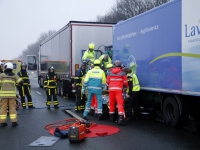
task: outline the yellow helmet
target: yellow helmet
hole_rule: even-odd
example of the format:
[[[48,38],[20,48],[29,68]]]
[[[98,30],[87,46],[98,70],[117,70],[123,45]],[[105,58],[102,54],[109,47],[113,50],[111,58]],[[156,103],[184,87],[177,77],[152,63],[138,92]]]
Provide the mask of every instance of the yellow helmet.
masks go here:
[[[89,49],[93,49],[93,51],[95,47],[94,43],[91,43],[88,45]]]
[[[100,65],[100,61],[101,60],[97,59],[94,61],[94,65]]]
[[[107,64],[107,66],[106,66],[108,69],[113,67],[113,64]]]

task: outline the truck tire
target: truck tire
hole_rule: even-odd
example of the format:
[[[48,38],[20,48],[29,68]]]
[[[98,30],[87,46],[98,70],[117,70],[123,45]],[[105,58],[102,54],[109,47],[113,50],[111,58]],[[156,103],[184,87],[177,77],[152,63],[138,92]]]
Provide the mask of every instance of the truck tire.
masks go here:
[[[180,112],[177,100],[175,98],[171,97],[167,97],[164,102],[163,107],[163,112],[164,120],[166,124],[172,127],[176,127],[178,125],[180,117]]]

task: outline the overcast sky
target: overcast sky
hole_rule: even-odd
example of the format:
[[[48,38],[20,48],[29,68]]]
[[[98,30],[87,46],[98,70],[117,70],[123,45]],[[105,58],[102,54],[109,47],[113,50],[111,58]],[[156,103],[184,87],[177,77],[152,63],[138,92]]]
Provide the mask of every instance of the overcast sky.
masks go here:
[[[12,59],[19,56],[23,50],[25,50],[29,44],[35,43],[42,32],[46,32],[50,30],[54,30],[58,31],[61,28],[65,26],[68,22],[72,20],[77,21],[94,21],[98,15],[103,15],[110,10],[112,6],[114,6],[116,0],[0,0],[0,59]]]

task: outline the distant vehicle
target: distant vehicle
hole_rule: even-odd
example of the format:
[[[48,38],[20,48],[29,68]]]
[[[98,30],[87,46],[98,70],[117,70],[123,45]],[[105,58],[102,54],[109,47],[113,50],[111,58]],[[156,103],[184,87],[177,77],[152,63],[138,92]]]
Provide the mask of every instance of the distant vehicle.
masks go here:
[[[13,63],[13,73],[17,74],[21,69],[21,65],[20,67],[21,63],[21,60],[0,60],[5,63],[9,62]]]
[[[76,70],[79,68],[82,61],[83,52],[88,48],[88,43],[94,42],[96,50],[96,58],[99,58],[103,52],[106,47],[101,45],[108,45],[112,44],[112,28],[114,23],[90,22],[74,21],[70,21],[67,25],[62,28],[53,35],[45,40],[40,44],[38,70],[38,83],[40,87],[43,87],[44,78],[48,71],[49,66],[53,65],[57,74],[60,78],[60,81],[58,81],[58,95],[64,96],[73,97],[75,91],[74,78]],[[37,66],[36,61],[36,56],[27,56],[28,68],[36,70]]]
[[[175,128],[180,123],[184,126],[192,126],[192,123],[200,122],[200,67],[200,16],[199,18],[200,10],[199,8],[200,4],[200,0],[173,0],[137,16],[118,23],[114,26],[113,33],[113,57],[119,59],[123,58],[120,52],[124,47],[128,47],[128,56],[124,64],[132,69],[132,71],[136,73],[139,79],[141,87],[140,98],[139,97],[140,103],[143,106],[144,110],[155,115],[162,120],[168,125]]]

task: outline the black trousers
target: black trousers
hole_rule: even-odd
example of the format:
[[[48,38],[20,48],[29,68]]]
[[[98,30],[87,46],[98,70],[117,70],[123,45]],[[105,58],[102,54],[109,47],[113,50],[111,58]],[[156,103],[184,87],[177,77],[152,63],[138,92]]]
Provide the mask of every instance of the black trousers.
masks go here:
[[[46,90],[47,98],[46,105],[49,106],[51,105],[51,99],[53,95],[54,106],[60,105],[59,104],[57,100],[57,89],[55,88],[49,88]]]
[[[82,87],[81,86],[77,86],[76,89],[76,99],[75,110],[78,111],[83,111],[85,108],[85,95],[81,93],[81,89]]]
[[[137,117],[138,115],[138,106],[139,108],[138,101],[138,92],[133,92],[133,93],[131,96],[130,94],[130,98],[128,98],[127,105],[127,117],[132,117],[133,115],[133,109],[134,111],[134,117]]]
[[[19,95],[20,93],[22,107],[25,108],[26,107],[25,96],[27,97],[28,103],[28,107],[32,107],[33,106],[31,94],[30,87],[27,85],[23,86],[22,85],[19,89]]]

